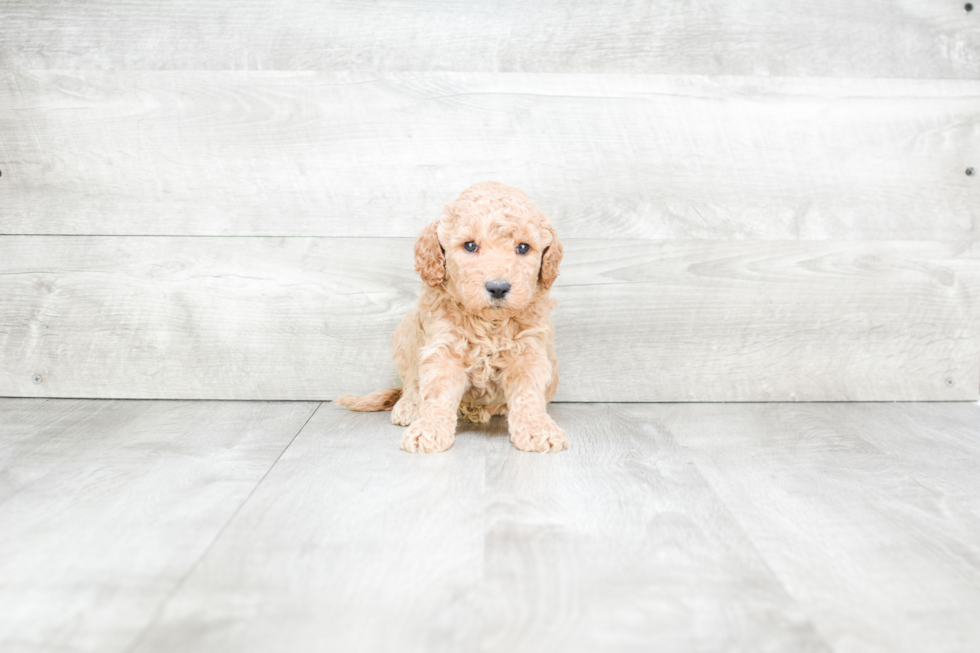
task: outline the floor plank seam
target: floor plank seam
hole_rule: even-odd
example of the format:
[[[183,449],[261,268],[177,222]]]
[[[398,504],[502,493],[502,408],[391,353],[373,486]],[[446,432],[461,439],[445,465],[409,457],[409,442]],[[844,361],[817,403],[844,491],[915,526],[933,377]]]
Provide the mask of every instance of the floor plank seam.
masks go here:
[[[322,400],[294,435],[261,477],[203,550],[160,603],[152,617],[133,642],[131,646],[127,648],[127,653],[133,653],[158,621],[166,606],[177,594],[188,579],[194,572],[238,515],[288,450],[323,404]]]

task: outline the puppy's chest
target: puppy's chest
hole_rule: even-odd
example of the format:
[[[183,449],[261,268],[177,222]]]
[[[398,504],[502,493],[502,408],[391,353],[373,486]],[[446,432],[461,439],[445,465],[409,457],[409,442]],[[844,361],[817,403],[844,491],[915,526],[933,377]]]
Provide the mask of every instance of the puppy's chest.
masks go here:
[[[491,389],[498,387],[501,373],[514,361],[517,345],[510,339],[489,339],[485,341],[470,342],[464,358],[464,364],[471,387]]]

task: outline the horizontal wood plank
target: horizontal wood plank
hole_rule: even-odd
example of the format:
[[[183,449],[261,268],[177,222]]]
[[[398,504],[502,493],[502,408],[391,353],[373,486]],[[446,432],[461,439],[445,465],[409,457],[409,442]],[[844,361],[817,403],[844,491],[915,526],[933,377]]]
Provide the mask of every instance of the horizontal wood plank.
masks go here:
[[[557,401],[976,400],[980,385],[980,347],[976,326],[980,321],[980,247],[929,242],[808,242],[598,241],[569,239],[555,295],[561,303],[554,316],[562,379]],[[390,335],[414,300],[420,284],[412,269],[412,239],[85,237],[0,237],[0,396],[68,396],[120,398],[330,399],[344,392],[363,393],[398,382],[390,357]]]
[[[521,2],[517,0],[490,0],[479,3],[420,0],[376,3],[240,0],[232,4],[215,0],[45,2],[6,0],[0,6],[0,68],[43,69],[132,69],[461,71],[733,74],[948,78],[976,78],[980,73],[980,42],[975,15],[964,10],[964,2],[930,0],[787,2],[705,0],[697,3],[613,0]]]
[[[53,651],[108,653],[128,651],[168,599],[315,411],[317,404],[287,403],[60,401],[23,399],[0,400],[0,592],[0,648],[6,653]]]
[[[746,78],[625,75],[518,74],[379,74],[303,72],[98,71],[0,71],[0,234],[239,235],[351,237],[414,236],[466,187],[478,181],[497,180],[522,188],[556,221],[564,237],[750,240],[823,239],[851,240],[898,239],[957,240],[980,232],[980,175],[966,176],[966,168],[980,165],[980,81]]]

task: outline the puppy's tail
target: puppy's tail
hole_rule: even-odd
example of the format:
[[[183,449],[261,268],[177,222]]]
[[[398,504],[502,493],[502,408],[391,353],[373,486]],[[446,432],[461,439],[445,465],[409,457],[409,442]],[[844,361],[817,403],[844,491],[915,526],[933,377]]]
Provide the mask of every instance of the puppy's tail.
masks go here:
[[[368,412],[377,411],[390,411],[398,400],[402,395],[402,388],[388,388],[390,389],[379,390],[365,396],[359,397],[351,395],[344,395],[336,399],[334,403],[344,406],[354,411]]]

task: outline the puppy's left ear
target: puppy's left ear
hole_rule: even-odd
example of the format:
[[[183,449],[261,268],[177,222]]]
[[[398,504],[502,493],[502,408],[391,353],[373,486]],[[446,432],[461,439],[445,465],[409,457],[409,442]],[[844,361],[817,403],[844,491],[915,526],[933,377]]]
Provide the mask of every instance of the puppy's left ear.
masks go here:
[[[544,289],[550,289],[559,274],[559,265],[563,255],[563,248],[561,243],[553,229],[549,227],[549,230],[552,236],[552,243],[543,251],[540,273],[540,280]]]
[[[434,287],[442,283],[445,278],[445,255],[437,237],[438,219],[424,229],[420,234],[415,246],[415,269],[425,283]]]

